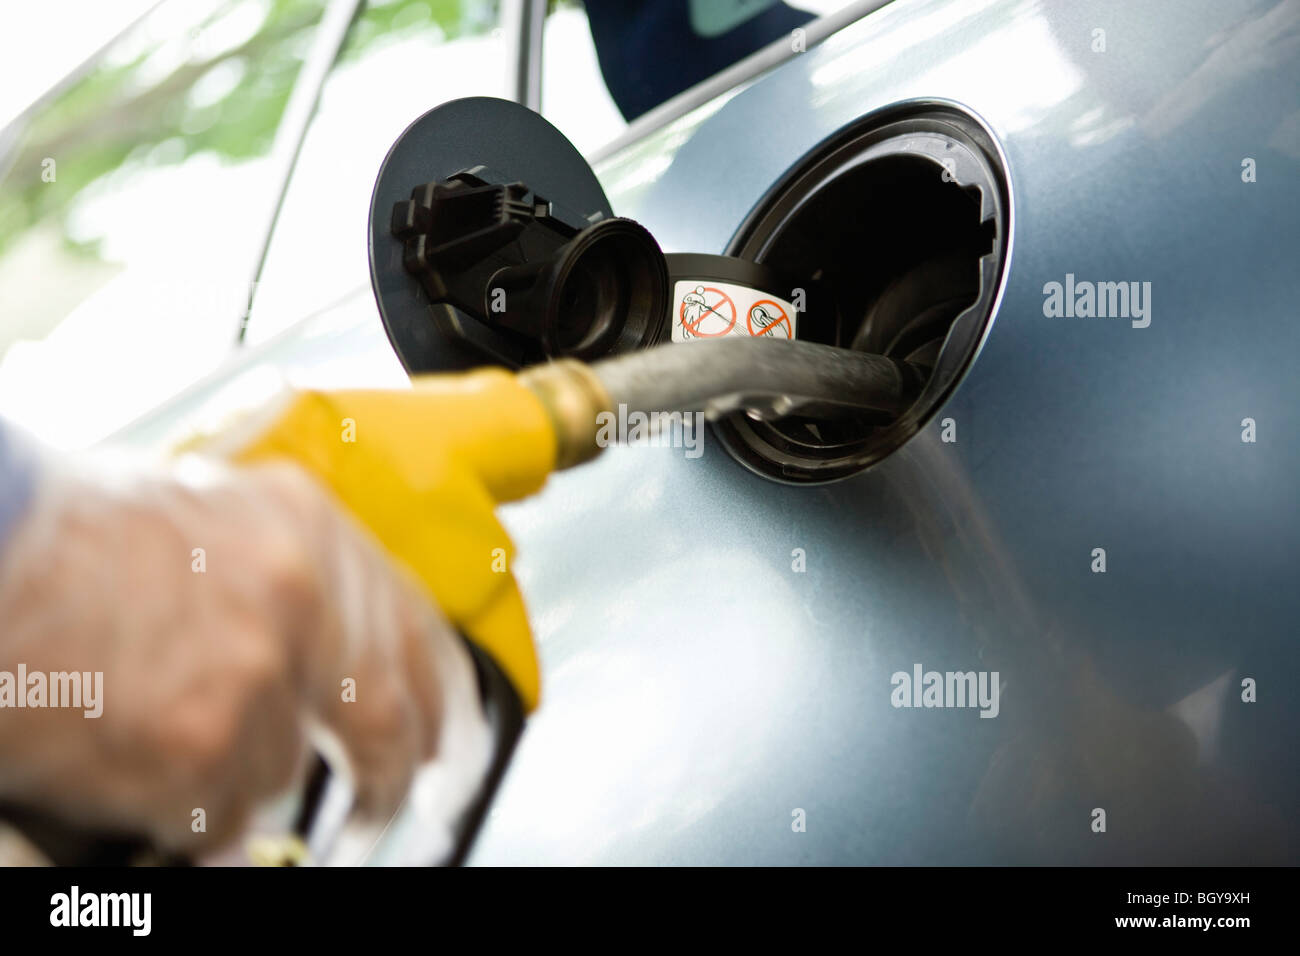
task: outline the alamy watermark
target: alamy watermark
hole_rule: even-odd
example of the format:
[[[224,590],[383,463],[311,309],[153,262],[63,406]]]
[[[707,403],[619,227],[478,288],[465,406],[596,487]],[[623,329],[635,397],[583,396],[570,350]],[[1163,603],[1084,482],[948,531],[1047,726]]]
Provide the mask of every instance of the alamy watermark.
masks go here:
[[[0,708],[82,708],[85,718],[99,718],[103,711],[103,672],[44,672],[38,671],[28,672],[26,664],[19,663],[16,672],[0,671]]]
[[[616,412],[605,410],[596,415],[596,446],[603,448],[618,444],[632,444],[685,449],[685,457],[689,459],[699,458],[703,453],[703,439],[705,431],[705,418],[703,412],[659,411],[647,412],[639,410],[629,410],[626,404],[620,403]]]
[[[890,679],[894,689],[891,693],[891,705],[896,708],[979,708],[981,719],[998,717],[1000,689],[999,672],[976,671],[958,672],[924,671],[922,664],[915,662],[911,673],[900,671],[894,673]]]
[[[1133,328],[1147,328],[1151,323],[1151,307],[1152,283],[1148,281],[1095,282],[1084,280],[1076,281],[1074,273],[1067,273],[1064,282],[1050,281],[1043,285],[1043,315],[1050,318],[1129,318]]]
[[[148,892],[82,892],[79,886],[74,884],[68,891],[53,894],[50,899],[51,909],[49,920],[51,926],[68,928],[83,927],[118,927],[129,928],[134,936],[148,936],[151,931],[151,911],[152,895]]]

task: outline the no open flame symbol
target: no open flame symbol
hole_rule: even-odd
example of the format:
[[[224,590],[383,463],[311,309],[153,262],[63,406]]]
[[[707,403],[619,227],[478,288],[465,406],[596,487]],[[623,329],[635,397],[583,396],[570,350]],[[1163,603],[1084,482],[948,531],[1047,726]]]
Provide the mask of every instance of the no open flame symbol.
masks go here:
[[[795,338],[793,311],[789,305],[773,297],[764,297],[763,293],[742,287],[721,283],[722,287],[700,284],[689,286],[681,282],[678,287],[679,305],[674,339],[679,341],[698,338],[716,338],[732,334],[756,337],[765,336],[790,339]]]

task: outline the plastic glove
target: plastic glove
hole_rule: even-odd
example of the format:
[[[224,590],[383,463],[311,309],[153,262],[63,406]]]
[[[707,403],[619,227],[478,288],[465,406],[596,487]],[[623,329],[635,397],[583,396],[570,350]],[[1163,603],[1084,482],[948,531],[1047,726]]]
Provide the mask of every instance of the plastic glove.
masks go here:
[[[346,750],[361,810],[383,817],[398,805],[418,762],[435,756],[445,682],[473,682],[472,665],[462,645],[420,589],[306,472],[286,464],[233,469],[204,464],[199,475],[45,475],[32,503],[0,553],[0,673],[102,672],[99,717],[86,717],[83,708],[0,708],[0,798],[39,807],[85,826],[150,834],[162,847],[190,851],[212,848],[240,832],[251,808],[290,783],[306,758],[305,728],[325,727]]]
[[[416,377],[410,389],[291,392],[241,423],[191,445],[200,451],[243,463],[294,460],[322,479],[341,503],[381,541],[387,553],[411,571],[459,630],[488,652],[510,680],[528,713],[537,708],[540,697],[540,673],[525,607],[512,573],[514,548],[494,513],[495,505],[538,492],[556,466],[558,449],[554,419],[543,400],[516,376],[500,369],[483,369],[467,373]]]

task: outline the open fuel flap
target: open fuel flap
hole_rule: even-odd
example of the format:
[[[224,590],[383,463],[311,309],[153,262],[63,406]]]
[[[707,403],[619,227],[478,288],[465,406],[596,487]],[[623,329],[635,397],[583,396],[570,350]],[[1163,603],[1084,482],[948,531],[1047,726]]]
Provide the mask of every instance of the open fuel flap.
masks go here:
[[[723,256],[701,252],[664,254],[647,228],[615,215],[591,168],[567,139],[537,113],[509,101],[473,97],[439,106],[414,122],[395,143],[382,166],[372,197],[369,246],[372,282],[388,336],[408,372],[457,370],[491,362],[516,369],[566,357],[590,362],[670,342],[687,349],[702,340],[785,338],[886,357],[912,386],[904,406],[833,401],[787,407],[771,400],[715,422],[719,436],[737,459],[759,474],[795,484],[836,480],[871,466],[918,432],[956,385],[988,332],[1007,256],[1011,214],[1004,164],[993,138],[979,120],[952,104],[908,103],[866,116],[810,151],[757,203]],[[736,369],[718,369],[718,381],[734,385]]]
[[[916,400],[900,415],[865,412],[825,419],[794,415],[775,422],[732,415],[717,430],[734,455],[756,472],[784,481],[811,482],[835,479],[860,471],[890,454],[921,429],[958,384],[986,336],[996,308],[1009,252],[1011,205],[1004,162],[994,138],[979,119],[950,103],[908,102],[866,116],[816,147],[763,196],[736,234],[727,252],[762,263],[779,262],[785,271],[806,277],[824,291],[800,323],[799,338],[884,355],[924,370],[925,384]]]

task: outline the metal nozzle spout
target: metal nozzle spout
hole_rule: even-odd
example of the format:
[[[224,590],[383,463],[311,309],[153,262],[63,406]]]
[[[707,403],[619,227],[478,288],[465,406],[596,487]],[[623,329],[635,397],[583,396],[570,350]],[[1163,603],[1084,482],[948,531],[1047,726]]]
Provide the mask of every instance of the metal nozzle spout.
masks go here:
[[[560,359],[529,368],[519,374],[519,380],[538,397],[551,419],[557,439],[556,469],[564,469],[591,460],[602,450],[596,441],[599,414],[612,408],[613,403],[603,384],[589,365],[573,359]]]

